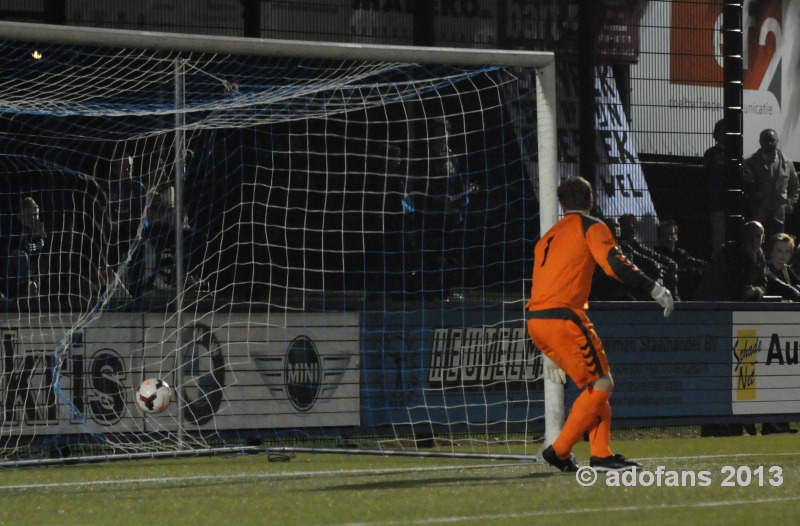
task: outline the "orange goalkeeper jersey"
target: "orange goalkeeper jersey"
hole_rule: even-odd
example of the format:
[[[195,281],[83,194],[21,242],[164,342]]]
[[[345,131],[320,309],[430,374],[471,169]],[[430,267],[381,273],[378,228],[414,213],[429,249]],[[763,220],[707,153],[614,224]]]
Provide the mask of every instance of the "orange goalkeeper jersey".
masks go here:
[[[560,307],[587,309],[595,264],[599,265],[606,274],[632,287],[650,291],[654,282],[623,256],[616,244],[613,235],[607,225],[598,219],[578,213],[568,213],[551,228],[537,243],[534,250],[534,264],[531,297],[526,306],[530,310],[536,310]]]

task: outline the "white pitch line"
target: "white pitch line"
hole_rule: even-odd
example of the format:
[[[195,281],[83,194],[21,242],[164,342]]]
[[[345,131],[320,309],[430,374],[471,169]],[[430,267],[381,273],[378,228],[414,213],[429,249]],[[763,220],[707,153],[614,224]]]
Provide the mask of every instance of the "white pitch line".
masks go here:
[[[646,461],[689,460],[701,460],[708,459],[725,458],[770,457],[793,456],[800,456],[800,451],[796,452],[788,452],[772,453],[768,452],[760,453],[741,453],[719,454],[688,456],[663,457],[641,458],[637,458],[637,461]]]
[[[562,516],[566,515],[589,514],[616,512],[638,512],[655,510],[678,509],[705,508],[745,505],[756,505],[796,501],[800,500],[800,496],[746,500],[710,501],[680,504],[669,504],[645,506],[631,506],[600,508],[537,510],[526,512],[464,516],[433,517],[418,519],[406,519],[399,521],[365,522],[332,524],[327,522],[325,526],[385,526],[408,525],[420,525],[454,523],[472,521],[486,521],[529,518],[555,515]]]
[[[248,473],[217,475],[195,475],[185,476],[83,481],[33,484],[0,485],[0,490],[18,490],[77,487],[106,486],[124,484],[148,484],[216,480],[221,481],[232,480],[298,478],[313,476],[370,475],[387,475],[407,473],[420,473],[465,470],[472,470],[521,467],[527,469],[538,466],[550,468],[540,462],[515,462],[499,464],[491,463],[465,465],[407,468],[340,470],[306,471],[275,473]],[[641,462],[682,461],[724,458],[769,457],[784,457],[799,456],[800,452],[787,452],[783,453],[744,453],[708,455],[642,458],[636,459]]]
[[[220,475],[198,475],[104,480],[8,485],[0,485],[0,490],[17,490],[78,487],[129,484],[144,484],[215,480],[235,480],[283,478],[303,478],[313,476],[371,475],[386,475],[406,473],[413,473],[483,469],[489,469],[524,466],[528,468],[536,464],[492,464],[488,464],[410,468],[372,469],[307,471],[276,473],[247,473]]]

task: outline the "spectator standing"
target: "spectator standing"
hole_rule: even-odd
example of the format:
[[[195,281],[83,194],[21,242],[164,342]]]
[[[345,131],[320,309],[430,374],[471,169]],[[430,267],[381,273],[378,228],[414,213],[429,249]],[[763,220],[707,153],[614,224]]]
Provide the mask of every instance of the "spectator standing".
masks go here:
[[[127,290],[120,291],[123,298],[129,294],[127,289],[136,290],[141,277],[143,250],[137,248],[132,253],[125,269],[121,266],[128,259],[131,246],[137,235],[144,218],[147,191],[143,183],[136,177],[133,157],[126,153],[112,165],[111,176],[107,184],[107,206],[106,211],[111,227],[111,245],[106,257],[106,282],[112,280]]]
[[[725,205],[726,193],[732,186],[728,181],[726,175],[726,167],[724,147],[724,120],[718,120],[714,126],[713,133],[715,144],[704,152],[703,161],[705,177],[706,196],[711,227],[711,254],[722,248],[726,238],[725,229],[725,218],[726,214]]]
[[[777,148],[778,136],[774,129],[764,129],[759,136],[760,149],[745,161],[744,166],[745,187],[752,210],[752,219],[761,223],[764,227],[766,238],[771,238],[773,234],[784,232],[786,221],[800,197],[800,184],[793,163]]]
[[[425,138],[419,145],[419,153],[409,169],[402,206],[407,217],[405,230],[410,250],[411,286],[418,290],[433,291],[441,294],[446,301],[463,300],[463,274],[464,260],[465,218],[469,201],[469,188],[466,175],[460,169],[457,156],[450,146],[451,123],[444,117],[430,121],[429,129],[423,131]]]
[[[125,154],[120,159],[115,161],[107,188],[107,212],[112,228],[112,243],[116,245],[109,256],[109,264],[117,265],[127,256],[131,241],[135,238],[142,222],[144,215],[146,199],[146,188],[134,175],[134,161],[132,156]]]
[[[654,250],[677,264],[678,289],[682,298],[692,298],[707,263],[705,260],[693,257],[685,250],[678,246],[678,224],[672,220],[660,222],[657,228],[658,243]]]
[[[174,187],[169,183],[160,184],[154,191],[152,201],[147,211],[143,236],[146,242],[143,247],[146,251],[144,273],[139,284],[141,288],[138,292],[154,289],[169,291],[174,290],[175,286],[176,263],[176,244],[175,215],[176,197]],[[183,228],[186,233],[191,230],[185,218]]]
[[[74,210],[64,210],[60,225],[51,229],[47,248],[41,256],[39,263],[40,267],[39,294],[41,299],[51,310],[65,308],[74,311],[82,310],[101,295],[106,283],[98,262],[102,261],[98,243],[93,239],[84,219],[86,212]]]
[[[4,293],[7,298],[21,298],[38,296],[39,283],[38,260],[46,245],[47,234],[40,217],[40,211],[38,203],[31,197],[26,197],[22,200],[19,213],[12,220],[10,230],[7,234],[6,243],[5,289]]]

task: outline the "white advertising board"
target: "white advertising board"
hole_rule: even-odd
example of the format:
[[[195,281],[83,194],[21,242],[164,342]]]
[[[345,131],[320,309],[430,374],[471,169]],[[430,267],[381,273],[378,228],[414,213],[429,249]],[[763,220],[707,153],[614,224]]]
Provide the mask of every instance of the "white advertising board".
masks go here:
[[[175,430],[181,417],[188,430],[230,430],[359,425],[359,315],[355,313],[304,314],[228,313],[201,314],[184,321],[180,334],[175,328],[175,319],[164,314],[105,313],[96,323],[75,333],[70,330],[76,320],[63,316],[41,316],[27,320],[10,317],[0,320],[0,399],[4,407],[0,415],[0,436],[18,434],[21,429],[35,429],[38,434],[95,432],[100,433],[123,432],[141,429],[149,420],[166,430]],[[176,387],[173,400],[163,414],[143,416],[134,405],[134,390],[144,378],[159,377]],[[60,349],[61,367],[54,367],[54,349]]]
[[[798,314],[794,312],[734,312],[732,328],[732,414],[766,414],[797,413],[800,401],[800,364],[798,358],[800,351],[800,333],[798,329]]]

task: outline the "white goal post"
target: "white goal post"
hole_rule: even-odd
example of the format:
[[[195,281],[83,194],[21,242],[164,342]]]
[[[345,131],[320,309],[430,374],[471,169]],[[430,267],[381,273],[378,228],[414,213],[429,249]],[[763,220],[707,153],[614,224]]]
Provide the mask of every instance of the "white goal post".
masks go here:
[[[4,293],[7,308],[2,323],[0,465],[68,456],[139,458],[188,450],[199,452],[264,443],[281,450],[317,437],[305,425],[347,444],[361,434],[386,434],[377,451],[503,456],[468,445],[496,432],[527,437],[528,401],[510,400],[536,380],[543,386],[544,443],[552,443],[564,420],[564,387],[536,377],[524,324],[524,289],[490,294],[481,283],[502,289],[507,267],[528,268],[533,254],[487,257],[534,241],[505,230],[494,240],[487,219],[471,219],[466,209],[509,217],[518,206],[515,183],[535,184],[540,236],[558,220],[555,61],[552,52],[369,45],[208,36],[0,22],[0,42],[11,43],[0,57],[0,103],[9,117],[0,132],[12,141],[0,154],[0,171],[20,176],[0,189],[15,214],[24,195],[38,200],[47,236],[44,254],[21,254],[37,263],[36,294]],[[174,390],[172,403],[163,414],[140,415],[131,401],[135,387],[146,377],[168,378]],[[388,368],[368,375],[399,393],[384,400],[377,386],[362,395],[363,370],[375,364]],[[535,92],[533,145],[523,137],[523,99]],[[477,366],[445,364],[444,348],[467,354],[473,344]],[[499,205],[487,197],[499,173],[513,181],[496,190],[510,201]],[[514,357],[518,345],[519,362],[491,365],[503,373],[489,378],[487,356]],[[410,217],[437,202],[443,218],[416,223]],[[474,177],[458,194],[448,181],[458,168]],[[14,214],[3,212],[0,237],[16,227]],[[421,258],[412,264],[393,243],[408,244]],[[441,167],[445,200],[431,197]],[[0,281],[20,283],[6,262]],[[274,410],[280,410],[287,430],[276,431]],[[475,415],[506,411],[508,421]],[[383,198],[379,215],[364,202]],[[383,193],[401,196],[389,211]],[[404,183],[393,188],[392,173],[404,173]],[[366,340],[376,356],[358,356]],[[532,459],[526,447],[507,456]],[[422,184],[414,171],[424,169],[431,175]],[[449,320],[461,320],[461,328],[445,329]],[[335,415],[344,425],[330,425],[326,415]],[[362,271],[354,286],[349,268]],[[382,283],[378,301],[370,287]],[[80,278],[63,280],[64,269]],[[368,247],[381,244],[380,258]],[[390,354],[382,345],[401,346]],[[453,212],[456,196],[464,205]],[[448,434],[445,447],[434,444]],[[244,432],[229,432],[243,422]]]

